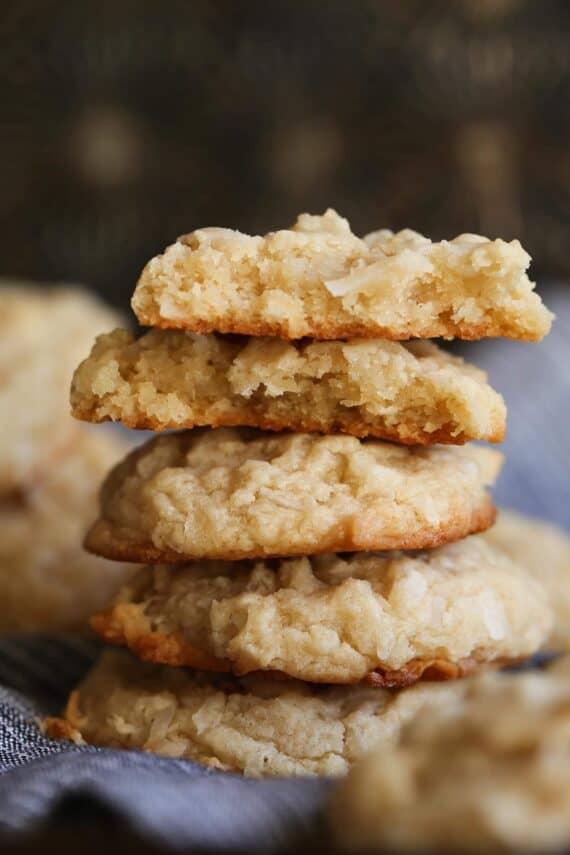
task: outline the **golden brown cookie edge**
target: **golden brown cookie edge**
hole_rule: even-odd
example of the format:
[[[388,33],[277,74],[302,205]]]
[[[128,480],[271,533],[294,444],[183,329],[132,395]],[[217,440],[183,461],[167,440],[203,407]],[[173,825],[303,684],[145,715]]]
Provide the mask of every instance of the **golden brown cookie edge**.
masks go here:
[[[94,630],[105,642],[128,648],[139,660],[172,667],[186,667],[194,670],[232,673],[235,678],[254,675],[289,680],[303,680],[302,676],[281,671],[252,669],[248,671],[234,669],[230,661],[216,658],[186,642],[181,634],[170,634],[153,631],[150,627],[150,623],[137,604],[119,603],[104,613],[92,618],[91,625]],[[305,682],[329,685],[357,685],[361,683],[384,689],[401,689],[412,685],[419,681],[438,682],[459,679],[469,676],[485,668],[499,668],[517,664],[528,657],[505,657],[489,658],[465,657],[455,662],[441,657],[435,656],[412,659],[399,669],[376,668],[361,678],[353,680],[339,680],[331,674]]]

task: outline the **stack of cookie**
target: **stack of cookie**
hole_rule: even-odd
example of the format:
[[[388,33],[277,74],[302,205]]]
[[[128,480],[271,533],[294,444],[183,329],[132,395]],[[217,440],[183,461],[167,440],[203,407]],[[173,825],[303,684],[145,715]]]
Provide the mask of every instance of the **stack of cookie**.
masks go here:
[[[254,774],[340,773],[378,739],[391,737],[424,701],[462,690],[459,682],[438,688],[423,681],[447,679],[528,657],[542,645],[551,627],[551,613],[542,586],[479,535],[493,523],[495,512],[487,491],[501,467],[501,454],[468,440],[501,441],[505,427],[505,405],[480,371],[419,338],[504,336],[535,341],[547,333],[551,319],[525,273],[530,259],[518,243],[466,235],[436,244],[413,232],[374,232],[361,240],[333,210],[321,216],[302,215],[293,228],[255,237],[220,228],[202,229],[184,237],[146,265],[132,302],[140,324],[153,328],[136,339],[122,329],[98,339],[89,358],[77,370],[71,390],[74,415],[89,422],[115,420],[133,428],[184,429],[152,439],[113,470],[102,488],[100,517],[87,536],[87,549],[108,558],[146,563],[106,611],[91,622],[106,641],[131,651],[106,653],[50,731],[98,743],[143,748]]]
[[[102,476],[125,452],[126,444],[107,431],[95,432],[73,420],[69,414],[69,383],[78,360],[88,352],[89,342],[96,334],[113,328],[118,316],[77,288],[36,286],[19,281],[0,285],[0,631],[40,630],[45,631],[86,630],[89,616],[107,602],[125,579],[128,569],[87,554],[81,547],[85,529],[96,514],[96,496]]]

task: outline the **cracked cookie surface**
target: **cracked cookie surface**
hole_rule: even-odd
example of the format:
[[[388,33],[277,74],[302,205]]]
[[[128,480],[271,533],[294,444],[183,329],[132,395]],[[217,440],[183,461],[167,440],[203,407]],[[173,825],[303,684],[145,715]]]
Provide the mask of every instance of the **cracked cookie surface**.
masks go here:
[[[494,520],[494,508],[485,487],[494,482],[503,458],[497,451],[471,445],[461,446],[408,447],[347,436],[322,436],[314,434],[264,434],[248,428],[200,429],[160,437],[135,450],[111,472],[102,488],[100,517],[88,535],[87,548],[103,556],[149,563],[175,563],[190,558],[228,559],[384,549],[413,549],[439,545],[487,528]]]
[[[243,673],[273,670],[304,681],[327,683],[356,683],[367,679],[374,683],[395,686],[409,684],[422,677],[441,679],[456,676],[487,664],[522,659],[534,653],[543,643],[551,627],[552,615],[541,586],[500,551],[491,547],[479,536],[415,555],[358,553],[350,557],[327,555],[270,562],[201,562],[175,567],[146,567],[133,576],[107,611],[93,619],[92,626],[107,642],[125,644],[139,657],[161,663]]]

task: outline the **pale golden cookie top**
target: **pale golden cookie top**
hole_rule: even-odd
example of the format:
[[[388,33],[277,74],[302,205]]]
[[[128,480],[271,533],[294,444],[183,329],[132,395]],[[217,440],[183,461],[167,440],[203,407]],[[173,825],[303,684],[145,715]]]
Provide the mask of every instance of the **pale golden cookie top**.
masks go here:
[[[563,852],[570,842],[570,669],[568,661],[555,665],[549,672],[486,676],[467,682],[465,697],[455,696],[448,704],[422,711],[402,734],[400,745],[375,750],[356,767],[334,796],[329,817],[338,838],[348,851],[385,852]]]
[[[204,332],[215,331],[297,338],[306,336],[318,339],[369,337],[396,339],[440,337],[474,339],[495,335],[526,340],[540,340],[548,331],[553,317],[538,298],[526,273],[531,258],[518,241],[490,240],[479,235],[463,234],[449,241],[434,242],[408,228],[395,234],[388,230],[375,231],[361,238],[353,234],[347,221],[330,208],[323,216],[300,215],[293,227],[256,237],[226,228],[202,228],[182,237],[145,266],[131,302],[140,323],[151,326],[171,327]]]
[[[72,443],[78,427],[69,415],[69,383],[78,361],[86,355],[94,336],[115,326],[118,317],[110,309],[81,290],[70,287],[42,287],[32,285],[0,282],[0,494],[24,491],[38,479]]]
[[[494,482],[503,461],[500,452],[474,445],[411,447],[343,435],[291,434],[268,434],[245,428],[220,428],[216,430],[200,429],[157,437],[129,455],[108,477],[101,492],[101,516],[87,538],[88,547],[99,554],[147,563],[172,563],[191,558],[244,558],[375,549],[410,549],[443,544],[488,527],[494,519],[494,508],[485,487]]]

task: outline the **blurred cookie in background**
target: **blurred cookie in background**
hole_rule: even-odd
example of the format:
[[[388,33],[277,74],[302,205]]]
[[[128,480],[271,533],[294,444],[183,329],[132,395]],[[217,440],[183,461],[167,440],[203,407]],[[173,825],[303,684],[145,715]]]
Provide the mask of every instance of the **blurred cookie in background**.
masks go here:
[[[14,281],[0,281],[0,496],[24,491],[38,480],[72,444],[79,428],[69,415],[69,387],[73,371],[79,360],[88,354],[94,336],[114,328],[118,315],[80,289],[69,287],[52,287]]]
[[[93,611],[104,606],[124,580],[130,569],[127,565],[96,558],[83,549],[82,542],[86,530],[96,514],[97,495],[101,481],[110,467],[124,454],[126,443],[112,431],[95,434],[83,427],[76,433],[68,451],[55,462],[40,483],[23,497],[18,496],[0,502],[0,632],[27,630],[59,631],[84,629]]]
[[[452,704],[454,696],[462,693],[467,681],[421,684],[396,692],[361,684],[354,686],[317,686],[296,680],[284,680],[274,673],[238,677],[191,669],[162,666],[140,661],[125,652],[108,648],[72,693],[61,718],[46,718],[43,729],[53,738],[129,750],[140,750],[178,759],[190,760],[216,769],[241,773],[248,777],[342,775],[374,745],[391,743],[398,738],[401,728],[427,707]]]
[[[570,651],[570,535],[552,524],[509,510],[500,509],[496,525],[483,535],[489,542],[498,547],[517,563],[528,570],[545,587],[551,603],[555,619],[554,627],[547,646],[560,651]]]
[[[82,544],[85,531],[95,516],[99,483],[128,447],[117,431],[95,436],[84,426],[80,425],[70,416],[69,389],[72,373],[78,361],[88,353],[94,336],[117,325],[117,314],[82,290],[68,286],[50,286],[11,281],[0,283],[0,631],[80,629],[93,611],[105,603],[125,577],[126,566],[96,559],[85,554]]]
[[[333,795],[330,813],[331,827],[343,850],[357,852],[565,852],[570,842],[570,657],[564,657],[548,670],[505,675],[488,675],[469,681],[463,695],[449,696],[447,704],[422,711],[403,732],[399,745],[380,745],[355,767]]]
[[[90,626],[109,643],[126,645],[141,659],[172,665],[232,672],[239,675],[268,671],[311,682],[346,685],[364,683],[393,688],[411,685],[418,680],[453,680],[481,669],[519,661],[540,648],[551,632],[552,615],[543,586],[502,552],[477,535],[457,542],[415,554],[358,552],[352,555],[317,555],[272,561],[239,562],[195,561],[185,565],[145,567],[134,574],[104,613],[93,618]]]

